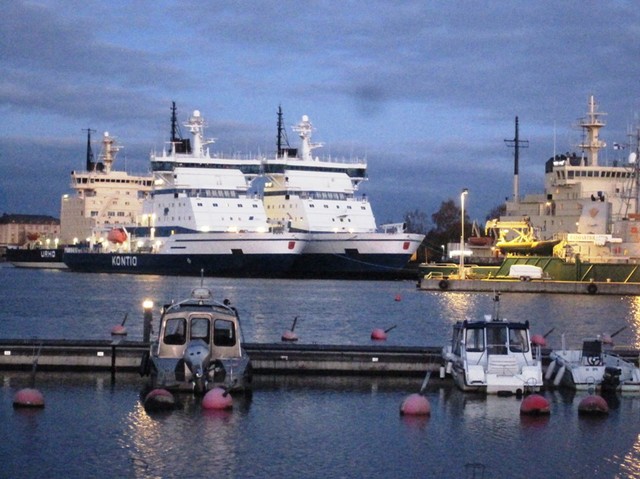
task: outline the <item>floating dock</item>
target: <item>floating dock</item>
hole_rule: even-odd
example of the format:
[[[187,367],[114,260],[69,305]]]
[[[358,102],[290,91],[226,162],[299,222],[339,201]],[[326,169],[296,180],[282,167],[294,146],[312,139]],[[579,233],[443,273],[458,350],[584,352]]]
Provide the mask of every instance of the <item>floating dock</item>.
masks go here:
[[[304,374],[361,374],[423,376],[427,370],[437,371],[441,363],[441,348],[431,347],[402,347],[382,345],[359,346],[311,345],[284,343],[265,344],[247,343],[243,345],[251,358],[253,369],[258,374],[285,374],[289,373]],[[88,371],[135,372],[139,371],[142,355],[149,350],[149,344],[141,341],[130,341],[123,338],[111,340],[22,340],[0,339],[0,370],[30,370],[36,367],[38,371]]]
[[[599,295],[640,295],[640,283],[612,282],[565,281],[543,280],[534,280],[526,281],[502,279],[468,279],[424,278],[419,281],[418,286],[421,290],[447,292],[475,292],[528,293],[578,294]]]

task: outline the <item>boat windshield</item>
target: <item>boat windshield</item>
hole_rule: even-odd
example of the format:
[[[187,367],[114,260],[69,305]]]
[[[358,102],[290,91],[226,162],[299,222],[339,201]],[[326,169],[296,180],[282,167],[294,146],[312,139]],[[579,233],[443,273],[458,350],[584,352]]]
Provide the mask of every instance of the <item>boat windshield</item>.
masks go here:
[[[186,337],[186,322],[185,318],[171,318],[166,321],[165,325],[164,336],[164,343],[170,345],[180,345],[185,343]]]
[[[197,339],[201,339],[207,343],[209,343],[210,329],[209,324],[209,319],[205,317],[195,317],[191,319],[191,340]]]
[[[484,351],[485,347],[484,338],[484,329],[473,328],[475,329],[467,329],[466,333],[465,348],[467,352],[480,352]]]
[[[214,344],[217,346],[224,346],[228,347],[236,345],[236,339],[234,323],[228,320],[216,319],[214,325]]]
[[[486,333],[487,331],[487,346],[489,354],[507,354],[507,326],[500,326],[498,327],[488,327]]]
[[[509,328],[509,347],[510,351],[515,352],[529,352],[529,343],[527,339],[526,329],[514,328]]]

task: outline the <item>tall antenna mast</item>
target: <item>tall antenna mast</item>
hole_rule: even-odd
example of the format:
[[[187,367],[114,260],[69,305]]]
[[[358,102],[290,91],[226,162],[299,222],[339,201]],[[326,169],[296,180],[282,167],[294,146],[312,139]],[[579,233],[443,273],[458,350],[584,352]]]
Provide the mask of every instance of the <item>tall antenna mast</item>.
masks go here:
[[[528,140],[519,140],[519,120],[517,116],[515,118],[515,138],[512,140],[504,140],[508,147],[512,147],[515,149],[514,158],[514,202],[519,204],[519,152],[520,148],[528,148],[529,144]]]
[[[86,171],[90,172],[95,170],[96,163],[94,161],[94,155],[91,146],[91,132],[95,132],[97,131],[92,129],[88,128],[81,131],[87,131],[87,140],[86,163]]]

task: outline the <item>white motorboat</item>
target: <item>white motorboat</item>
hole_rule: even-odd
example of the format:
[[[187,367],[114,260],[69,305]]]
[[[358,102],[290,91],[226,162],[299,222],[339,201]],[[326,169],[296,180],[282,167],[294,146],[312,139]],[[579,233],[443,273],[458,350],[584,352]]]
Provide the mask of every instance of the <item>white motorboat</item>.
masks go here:
[[[578,390],[617,390],[623,392],[640,392],[640,369],[633,363],[624,359],[611,350],[605,348],[606,343],[601,336],[584,340],[581,349],[566,349],[563,335],[561,349],[551,351],[550,356],[551,360],[544,377],[555,386],[562,386]]]
[[[193,290],[189,298],[165,306],[161,314],[158,338],[150,346],[150,351],[143,356],[141,366],[141,375],[150,375],[150,388],[190,391],[201,394],[215,387],[222,387],[229,391],[241,391],[250,389],[252,370],[249,357],[242,346],[242,334],[237,310],[226,301],[222,302],[215,301],[209,289],[201,287]]]
[[[475,391],[490,394],[506,395],[537,391],[543,386],[543,380],[540,345],[532,345],[529,329],[529,322],[515,322],[499,319],[498,308],[499,296],[495,295],[496,313],[493,318],[487,314],[483,320],[471,321],[459,321],[454,324],[451,343],[443,348],[444,371],[452,376],[457,386],[464,391]]]

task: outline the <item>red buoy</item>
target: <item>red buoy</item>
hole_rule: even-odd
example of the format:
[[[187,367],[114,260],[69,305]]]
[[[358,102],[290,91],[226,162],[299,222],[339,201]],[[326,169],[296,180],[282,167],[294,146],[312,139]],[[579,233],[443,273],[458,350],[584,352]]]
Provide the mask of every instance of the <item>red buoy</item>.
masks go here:
[[[117,325],[112,328],[111,333],[112,335],[117,336],[126,336],[127,334],[127,330],[125,326],[121,325]]]
[[[547,344],[546,339],[543,335],[537,334],[536,334],[531,337],[531,342],[532,344],[537,346],[546,347]]]
[[[539,394],[530,394],[523,399],[521,405],[520,409],[520,413],[526,415],[546,415],[550,414],[550,403],[546,398]]]
[[[397,302],[401,301],[401,295],[399,294],[398,293],[395,297],[395,301]]]
[[[290,330],[285,331],[281,337],[281,340],[284,341],[293,342],[298,340],[298,336],[294,332],[295,327],[297,323],[298,318],[297,315],[294,319],[291,327]]]
[[[609,408],[607,403],[603,397],[598,395],[591,395],[586,397],[581,400],[578,407],[578,411],[580,415],[607,415],[609,412]]]
[[[146,395],[144,402],[144,406],[146,410],[153,411],[157,411],[170,410],[175,408],[175,400],[174,396],[170,392],[165,389],[154,389]]]
[[[25,388],[20,390],[16,393],[14,397],[13,404],[14,408],[43,408],[45,404],[43,396],[39,390],[32,388]]]
[[[371,334],[371,339],[374,340],[386,340],[387,338],[387,334],[384,330],[379,328],[374,328]]]
[[[386,340],[387,338],[387,333],[395,328],[396,328],[397,324],[384,330],[377,328],[374,329],[371,334],[371,339],[374,340]]]
[[[205,409],[212,409],[216,410],[231,409],[233,405],[233,401],[231,395],[224,389],[220,387],[215,387],[206,393],[202,401],[202,407]]]
[[[427,398],[421,394],[417,393],[413,393],[408,396],[402,403],[400,407],[400,415],[415,415],[426,416],[430,415],[431,411],[431,407],[429,402]]]

